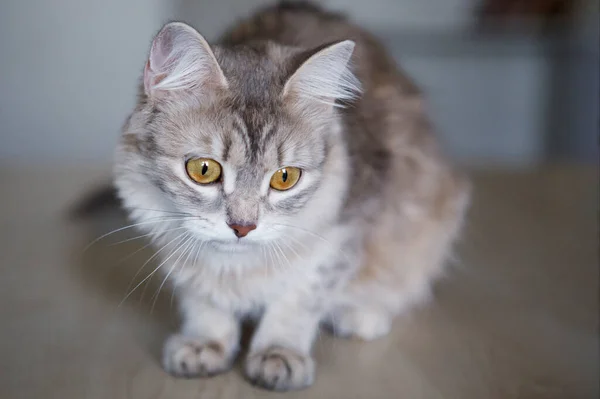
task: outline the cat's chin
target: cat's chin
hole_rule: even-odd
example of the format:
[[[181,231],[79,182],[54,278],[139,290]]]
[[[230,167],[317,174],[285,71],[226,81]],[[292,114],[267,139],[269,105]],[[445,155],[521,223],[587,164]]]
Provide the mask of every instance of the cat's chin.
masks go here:
[[[257,249],[258,243],[254,242],[240,240],[236,241],[220,241],[217,240],[213,241],[209,241],[207,244],[208,246],[217,251],[227,253],[239,253],[250,252]]]

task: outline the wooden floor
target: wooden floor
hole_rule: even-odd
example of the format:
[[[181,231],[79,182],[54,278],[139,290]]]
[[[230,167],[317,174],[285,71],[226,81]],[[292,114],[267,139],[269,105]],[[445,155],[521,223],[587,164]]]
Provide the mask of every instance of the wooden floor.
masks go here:
[[[146,243],[139,239],[114,245],[134,234],[118,234],[97,243],[82,255],[82,248],[96,236],[126,223],[117,214],[82,223],[67,222],[63,209],[105,171],[74,168],[17,169],[0,167],[1,202],[0,217],[0,399],[50,399],[199,398],[203,399],[258,398],[419,398],[492,399],[531,398],[558,399],[599,398],[598,293],[598,174],[591,168],[557,167],[524,173],[476,173],[474,201],[466,232],[449,276],[436,290],[436,302],[398,320],[390,337],[370,344],[334,339],[324,333],[319,337],[314,352],[319,366],[315,385],[306,391],[275,395],[252,387],[242,378],[239,368],[209,380],[176,380],[163,373],[157,361],[162,339],[177,326],[168,290],[162,291],[153,308],[153,296],[161,282],[158,277],[119,306],[137,270],[151,254],[147,248],[127,257]],[[148,266],[140,275],[144,276],[151,270]]]

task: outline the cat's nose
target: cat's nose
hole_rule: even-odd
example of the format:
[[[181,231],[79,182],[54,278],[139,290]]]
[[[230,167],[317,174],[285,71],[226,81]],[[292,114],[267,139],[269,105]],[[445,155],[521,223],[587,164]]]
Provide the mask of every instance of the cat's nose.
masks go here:
[[[250,231],[255,230],[257,226],[254,224],[245,225],[233,224],[229,224],[228,222],[228,225],[234,232],[237,237],[241,238],[246,236]]]

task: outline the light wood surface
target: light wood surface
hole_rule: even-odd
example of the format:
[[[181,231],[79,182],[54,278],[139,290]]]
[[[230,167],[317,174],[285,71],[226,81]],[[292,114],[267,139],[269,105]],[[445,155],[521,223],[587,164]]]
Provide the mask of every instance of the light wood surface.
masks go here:
[[[82,168],[44,168],[36,170],[0,167],[1,206],[0,214],[0,398],[48,399],[197,398],[205,399],[256,398],[413,398],[497,399],[526,398],[562,399],[597,398],[599,393],[598,296],[598,174],[590,167],[550,167],[528,172],[491,172],[474,174],[474,200],[464,236],[447,279],[436,288],[436,302],[398,320],[390,337],[369,344],[332,338],[324,333],[319,337],[314,352],[319,366],[315,385],[308,390],[278,395],[254,388],[243,380],[239,367],[214,379],[177,380],[166,375],[157,363],[162,339],[177,326],[168,288],[163,290],[152,310],[152,297],[161,282],[158,277],[119,306],[135,274],[151,253],[147,248],[121,260],[145,244],[143,239],[114,244],[136,234],[116,234],[97,243],[82,255],[82,248],[94,238],[125,223],[120,215],[105,215],[84,223],[67,222],[63,213],[68,204],[101,177],[105,171]],[[148,266],[139,275],[143,277],[152,269]]]

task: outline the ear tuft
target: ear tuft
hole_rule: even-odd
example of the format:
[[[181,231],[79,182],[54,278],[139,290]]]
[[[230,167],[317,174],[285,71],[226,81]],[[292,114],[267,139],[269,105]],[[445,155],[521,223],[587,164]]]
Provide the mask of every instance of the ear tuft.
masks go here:
[[[146,94],[150,95],[158,91],[190,90],[210,84],[226,86],[227,82],[208,43],[196,30],[184,23],[174,22],[164,26],[154,39],[144,73],[144,86]]]
[[[294,94],[301,98],[306,98],[333,105],[339,106],[334,100],[351,101],[358,97],[361,91],[360,82],[351,71],[349,63],[355,46],[354,41],[346,40],[328,46],[309,57],[296,71],[285,84],[283,95],[289,96]]]

